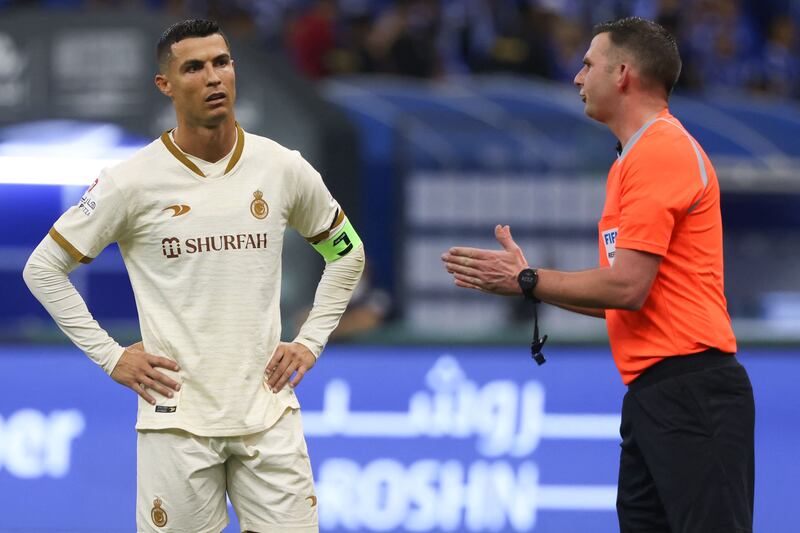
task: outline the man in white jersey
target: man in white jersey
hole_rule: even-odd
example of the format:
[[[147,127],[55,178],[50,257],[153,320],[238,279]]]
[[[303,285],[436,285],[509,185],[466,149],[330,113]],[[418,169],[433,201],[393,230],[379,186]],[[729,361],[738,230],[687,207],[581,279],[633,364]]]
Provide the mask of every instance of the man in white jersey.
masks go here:
[[[28,285],[69,338],[114,379],[138,393],[138,447],[137,527],[139,532],[218,532],[228,524],[226,491],[244,530],[261,532],[318,531],[316,497],[294,389],[318,357],[344,311],[363,270],[364,254],[360,239],[314,169],[298,154],[268,139],[244,132],[234,119],[235,73],[227,40],[213,21],[191,20],[172,25],[158,43],[159,72],[154,79],[159,90],[174,101],[178,125],[126,161],[104,170],[78,203],[59,218],[29,259],[23,274]],[[118,243],[133,287],[143,342],[122,348],[95,321],[66,275],[79,264],[89,262],[113,241]],[[281,251],[287,225],[299,231],[327,260],[311,312],[293,343],[280,343]]]

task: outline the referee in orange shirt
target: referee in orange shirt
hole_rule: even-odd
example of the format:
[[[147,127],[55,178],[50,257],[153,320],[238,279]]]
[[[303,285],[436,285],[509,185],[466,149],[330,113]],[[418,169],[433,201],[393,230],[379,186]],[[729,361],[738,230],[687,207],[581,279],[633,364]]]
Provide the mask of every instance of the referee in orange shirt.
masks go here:
[[[701,146],[668,111],[668,98],[682,69],[675,39],[659,24],[634,17],[598,25],[575,81],[588,116],[607,125],[619,140],[618,157],[608,173],[605,205],[599,226],[600,267],[578,273],[531,268],[506,225],[494,228],[502,251],[455,247],[441,257],[458,286],[504,295],[519,295],[606,320],[613,357],[628,390],[623,401],[617,508],[622,533],[736,533],[752,531],[754,480],[754,401],[749,377],[735,357],[736,345],[723,290],[723,258],[719,184],[713,167]]]

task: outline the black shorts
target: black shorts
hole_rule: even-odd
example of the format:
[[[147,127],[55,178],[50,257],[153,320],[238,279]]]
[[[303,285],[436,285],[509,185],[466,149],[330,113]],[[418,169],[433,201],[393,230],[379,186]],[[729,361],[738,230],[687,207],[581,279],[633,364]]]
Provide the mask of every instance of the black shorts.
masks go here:
[[[699,354],[671,357],[653,366],[631,383],[623,401],[621,427],[622,442],[618,486],[617,507],[621,533],[748,533],[752,531],[754,487],[754,404],[752,388],[746,371],[732,355],[710,350]]]

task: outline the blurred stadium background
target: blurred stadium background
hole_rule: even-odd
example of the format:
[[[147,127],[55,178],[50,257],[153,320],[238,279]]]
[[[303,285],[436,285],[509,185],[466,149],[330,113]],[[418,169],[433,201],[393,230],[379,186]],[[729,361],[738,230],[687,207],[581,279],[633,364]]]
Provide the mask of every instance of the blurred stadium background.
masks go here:
[[[594,23],[632,13],[661,21],[679,37],[685,70],[671,107],[715,161],[722,188],[728,302],[743,359],[754,382],[757,406],[756,532],[797,531],[796,479],[800,478],[800,408],[793,379],[800,374],[800,38],[800,2],[793,0],[252,0],[28,1],[0,0],[0,369],[0,532],[122,532],[135,530],[135,397],[109,380],[66,341],[21,282],[23,262],[62,211],[74,203],[102,167],[128,155],[174,124],[171,104],[153,88],[155,41],[168,24],[192,16],[216,18],[232,41],[239,85],[238,118],[245,128],[301,151],[321,172],[361,233],[368,253],[369,272],[329,349],[299,390],[318,489],[322,531],[464,531],[615,532],[614,491],[618,455],[617,416],[624,389],[610,359],[603,323],[547,308],[542,311],[550,362],[538,369],[527,356],[531,310],[510,300],[456,291],[440,265],[439,254],[453,244],[492,246],[495,223],[509,223],[532,264],[573,271],[597,264],[596,226],[615,140],[603,127],[586,119],[571,80],[580,65]],[[101,324],[123,343],[139,340],[134,301],[120,255],[114,246],[71,276]],[[294,234],[286,245],[283,301],[285,338],[291,338],[311,300],[323,262]]]

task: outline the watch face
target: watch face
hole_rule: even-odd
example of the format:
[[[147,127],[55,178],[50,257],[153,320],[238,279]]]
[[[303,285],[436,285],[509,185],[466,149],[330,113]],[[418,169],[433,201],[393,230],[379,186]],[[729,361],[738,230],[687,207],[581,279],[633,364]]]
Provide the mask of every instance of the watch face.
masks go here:
[[[538,282],[538,274],[535,269],[527,268],[518,273],[518,282],[526,299],[537,303],[540,301],[532,294]]]

